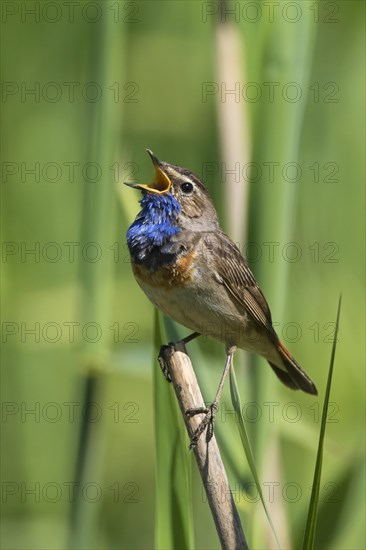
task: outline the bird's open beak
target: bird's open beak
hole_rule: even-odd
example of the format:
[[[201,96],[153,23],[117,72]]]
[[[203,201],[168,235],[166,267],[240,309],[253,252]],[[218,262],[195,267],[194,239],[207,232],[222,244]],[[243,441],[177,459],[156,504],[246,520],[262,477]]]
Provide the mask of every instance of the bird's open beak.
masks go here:
[[[147,151],[152,161],[155,168],[155,176],[153,181],[149,184],[144,184],[124,182],[128,186],[146,191],[153,193],[162,194],[169,192],[171,186],[171,182],[168,176],[164,171],[163,165],[156,157],[151,150],[147,149]]]

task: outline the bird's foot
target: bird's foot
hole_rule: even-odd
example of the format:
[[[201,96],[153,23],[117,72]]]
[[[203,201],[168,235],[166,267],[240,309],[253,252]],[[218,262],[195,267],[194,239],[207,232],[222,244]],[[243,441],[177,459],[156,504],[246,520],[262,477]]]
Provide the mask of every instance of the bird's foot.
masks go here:
[[[167,362],[164,356],[166,352],[173,353],[177,345],[182,344],[184,346],[191,341],[201,335],[199,334],[201,333],[195,332],[176,342],[170,342],[166,345],[162,345],[159,352],[158,359],[159,364],[162,371],[166,380],[170,383],[171,379]]]
[[[186,410],[186,415],[190,418],[198,414],[206,414],[191,437],[190,442],[189,449],[194,448],[197,444],[199,438],[203,432],[207,429],[206,439],[207,443],[211,440],[213,436],[215,419],[215,415],[218,409],[218,404],[215,400],[209,407],[199,407]]]
[[[162,371],[167,382],[171,383],[171,379],[168,365],[165,359],[164,355],[168,350],[171,354],[174,350],[174,343],[170,343],[167,345],[162,345],[159,352],[158,359],[159,365]]]

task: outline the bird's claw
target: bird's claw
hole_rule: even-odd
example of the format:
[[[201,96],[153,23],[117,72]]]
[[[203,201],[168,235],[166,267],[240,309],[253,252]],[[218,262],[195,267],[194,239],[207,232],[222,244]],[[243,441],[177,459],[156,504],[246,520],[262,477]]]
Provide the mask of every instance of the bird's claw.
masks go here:
[[[164,357],[164,354],[166,350],[170,350],[170,351],[174,350],[174,344],[172,343],[167,344],[169,345],[162,345],[159,352],[158,359],[159,365],[162,371],[167,382],[171,383],[171,379],[168,365]]]
[[[215,415],[218,409],[218,402],[214,402],[208,407],[199,407],[186,410],[186,415],[190,418],[198,414],[206,414],[202,420],[193,434],[190,441],[189,449],[193,449],[197,444],[199,438],[206,428],[207,427],[206,441],[209,443],[213,436],[215,419]]]

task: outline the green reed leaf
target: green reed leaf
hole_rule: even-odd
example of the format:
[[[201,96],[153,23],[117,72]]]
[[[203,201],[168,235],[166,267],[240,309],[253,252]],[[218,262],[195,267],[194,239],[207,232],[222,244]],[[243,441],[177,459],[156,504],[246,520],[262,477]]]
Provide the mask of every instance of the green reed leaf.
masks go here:
[[[161,314],[155,310],[154,327],[154,399],[156,446],[156,507],[155,530],[155,548],[160,549],[194,548],[194,533],[192,508],[191,459],[188,449],[188,438],[185,432],[185,427],[177,405],[173,389],[165,379],[157,363],[157,357],[162,343],[167,343],[168,339],[163,324]],[[166,324],[169,334],[173,338],[173,323],[166,319]]]
[[[240,397],[238,390],[235,373],[233,365],[231,365],[230,374],[230,388],[232,404],[237,414],[239,422],[238,421],[238,426],[243,448],[259,495],[266,515],[277,544],[278,548],[280,548],[280,544],[268,509],[264,498],[256,467],[254,458],[248,436],[242,414],[242,409]]]
[[[314,547],[319,499],[320,484],[321,478],[323,458],[323,451],[324,441],[327,419],[329,401],[332,379],[339,326],[340,313],[341,307],[341,297],[340,295],[338,305],[335,333],[333,343],[331,355],[326,389],[323,407],[321,426],[314,475],[311,495],[307,520],[302,548],[304,550],[312,550]]]

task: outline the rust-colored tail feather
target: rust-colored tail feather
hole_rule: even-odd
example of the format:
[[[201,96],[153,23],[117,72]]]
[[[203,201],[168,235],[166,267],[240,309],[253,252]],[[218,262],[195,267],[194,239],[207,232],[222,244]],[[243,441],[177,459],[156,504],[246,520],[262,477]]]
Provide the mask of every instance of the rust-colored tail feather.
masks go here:
[[[283,344],[278,340],[278,351],[281,357],[284,368],[285,366],[286,372],[277,366],[270,362],[269,363],[280,380],[287,386],[293,389],[300,389],[307,393],[314,395],[317,395],[317,391],[316,387],[312,381],[308,376],[301,368],[294,358]]]

